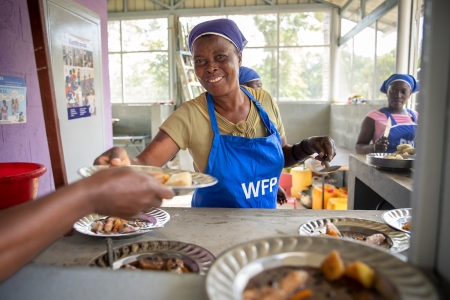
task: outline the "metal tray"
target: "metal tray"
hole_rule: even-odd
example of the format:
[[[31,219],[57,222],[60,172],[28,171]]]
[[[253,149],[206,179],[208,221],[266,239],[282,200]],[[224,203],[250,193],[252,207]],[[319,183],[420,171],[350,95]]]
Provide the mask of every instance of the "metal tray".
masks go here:
[[[224,252],[215,260],[207,274],[205,287],[207,296],[212,300],[233,299],[242,299],[242,292],[251,278],[263,271],[282,266],[304,266],[319,267],[323,259],[333,250],[337,250],[346,264],[358,259],[373,268],[393,284],[399,295],[400,299],[411,299],[432,300],[439,299],[436,289],[428,279],[416,268],[385,251],[359,243],[342,239],[323,237],[291,236],[265,238],[251,241],[235,246]]]
[[[333,224],[342,232],[355,232],[367,235],[381,233],[387,238],[387,242],[389,246],[387,250],[394,253],[400,252],[408,249],[410,245],[410,240],[409,235],[392,229],[384,223],[372,221],[367,219],[351,218],[336,217],[334,218],[329,218],[310,220],[299,227],[299,234],[306,236],[322,236],[326,231],[326,225],[328,221]],[[364,241],[354,241],[356,242],[366,244]],[[343,238],[345,239],[354,240],[350,238]],[[375,245],[374,247],[380,247]]]
[[[397,230],[402,231],[406,233],[410,233],[411,232],[402,228],[405,223],[407,222],[411,222],[411,215],[412,209],[410,208],[404,208],[402,209],[396,209],[388,211],[383,213],[381,217],[388,225]]]
[[[391,153],[371,153],[366,155],[366,161],[367,163],[375,166],[378,167],[386,169],[409,169],[413,167],[414,158],[411,158],[401,160],[393,159],[388,159],[383,158]]]
[[[190,172],[192,176],[193,184],[190,186],[168,186],[173,189],[176,195],[182,195],[190,192],[198,188],[203,188],[211,186],[217,184],[218,180],[212,176],[206,174],[194,172]],[[130,165],[132,166],[122,166],[149,173],[161,173],[171,175],[177,173],[184,172],[188,172],[182,170],[148,166]],[[108,165],[97,165],[95,166],[90,166],[79,169],[78,173],[83,177],[88,177],[101,170],[106,169],[112,167]]]
[[[98,237],[121,238],[128,238],[147,233],[153,230],[153,229],[163,227],[170,219],[170,215],[165,211],[161,209],[157,208],[153,208],[148,212],[144,214],[152,216],[157,220],[157,224],[153,224],[149,222],[143,222],[142,221],[143,225],[142,229],[134,232],[124,233],[115,233],[107,234],[91,232],[93,231],[91,229],[96,220],[107,217],[102,215],[96,214],[91,214],[84,217],[79,220],[74,224],[73,228],[77,231],[83,234]]]
[[[140,259],[157,255],[162,258],[177,258],[182,259],[185,265],[194,273],[205,275],[215,259],[214,255],[207,250],[197,245],[193,244],[176,241],[146,241],[148,242],[130,243],[113,249],[114,257],[113,269],[115,270],[120,269],[123,265],[128,264]],[[109,265],[106,251],[89,262],[87,266],[98,267],[108,267]]]

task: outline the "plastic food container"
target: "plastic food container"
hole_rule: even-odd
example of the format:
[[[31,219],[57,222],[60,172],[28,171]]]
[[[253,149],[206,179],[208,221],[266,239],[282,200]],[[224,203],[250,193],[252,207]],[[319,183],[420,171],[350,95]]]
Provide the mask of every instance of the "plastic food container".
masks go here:
[[[334,186],[325,184],[324,189],[325,190],[324,197],[324,203],[322,203],[322,186],[315,186],[313,192],[312,210],[313,209],[323,209],[327,207],[328,201],[330,198],[334,198],[338,196],[337,190]]]
[[[47,168],[43,165],[35,163],[25,162],[9,162],[5,163],[0,163],[0,209],[4,209],[13,206],[35,199],[37,194],[39,178],[41,176],[46,172]]]

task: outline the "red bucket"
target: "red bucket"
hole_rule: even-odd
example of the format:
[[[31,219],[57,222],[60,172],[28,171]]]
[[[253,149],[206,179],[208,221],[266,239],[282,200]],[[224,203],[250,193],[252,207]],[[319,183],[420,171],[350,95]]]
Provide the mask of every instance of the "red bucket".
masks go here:
[[[38,188],[39,177],[43,175],[47,170],[45,166],[37,163],[19,162],[8,162],[6,163],[0,163],[0,209],[3,209],[35,199],[37,194]]]

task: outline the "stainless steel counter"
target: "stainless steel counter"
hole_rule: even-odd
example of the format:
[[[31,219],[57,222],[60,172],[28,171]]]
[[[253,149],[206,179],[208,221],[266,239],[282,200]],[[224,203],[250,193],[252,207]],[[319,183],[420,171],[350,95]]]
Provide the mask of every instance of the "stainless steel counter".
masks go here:
[[[349,159],[348,186],[348,209],[354,209],[358,210],[367,209],[374,209],[383,199],[396,208],[407,208],[411,207],[411,198],[413,183],[413,171],[409,170],[398,172],[393,172],[381,170],[371,165],[366,163],[366,155],[356,154],[351,154]]]
[[[204,276],[189,274],[180,275],[155,272],[140,272],[123,270],[115,271],[105,269],[84,267],[90,260],[106,250],[106,239],[87,236],[75,232],[72,236],[62,237],[57,240],[30,263],[4,282],[0,283],[0,298],[4,300],[9,299],[164,299],[206,299],[204,292]],[[282,235],[297,235],[299,226],[310,219],[341,216],[363,218],[383,222],[380,217],[383,211],[330,211],[296,210],[228,209],[172,208],[164,208],[172,217],[165,227],[134,238],[114,240],[114,246],[135,242],[150,240],[175,240],[199,245],[209,250],[216,256],[233,245],[262,237]]]

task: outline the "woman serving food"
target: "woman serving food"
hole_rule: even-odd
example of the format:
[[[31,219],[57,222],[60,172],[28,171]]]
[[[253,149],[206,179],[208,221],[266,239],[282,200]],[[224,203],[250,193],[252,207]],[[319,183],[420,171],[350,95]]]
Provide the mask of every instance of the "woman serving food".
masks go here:
[[[195,73],[206,92],[194,99],[185,103],[178,109],[162,124],[158,133],[142,153],[135,158],[130,158],[123,148],[114,147],[97,158],[93,164],[164,166],[180,149],[189,149],[193,158],[195,170],[215,177],[219,180],[215,186],[195,190],[192,201],[192,207],[276,208],[276,197],[279,179],[283,166],[290,166],[312,154],[318,153],[317,159],[330,161],[336,154],[334,142],[330,137],[311,137],[293,145],[287,144],[283,126],[277,105],[266,91],[241,88],[238,81],[239,71],[242,61],[242,54],[246,41],[236,24],[229,19],[218,19],[199,24],[192,29],[189,36],[189,46],[194,59]]]
[[[405,106],[412,93],[418,92],[420,87],[419,84],[414,77],[408,74],[393,74],[384,82],[380,89],[381,92],[387,94],[388,106],[384,107],[379,110],[374,110],[368,113],[362,123],[360,131],[355,148],[358,154],[381,153],[385,152],[392,153],[396,151],[398,145],[404,144],[408,144],[414,147],[416,133],[418,112],[405,108]],[[387,138],[383,135],[389,118],[392,125]]]

